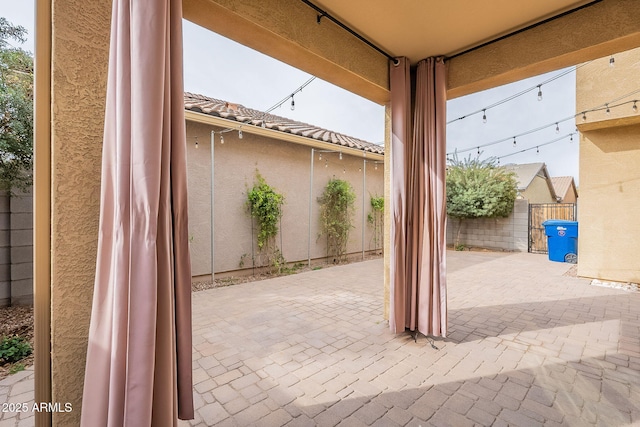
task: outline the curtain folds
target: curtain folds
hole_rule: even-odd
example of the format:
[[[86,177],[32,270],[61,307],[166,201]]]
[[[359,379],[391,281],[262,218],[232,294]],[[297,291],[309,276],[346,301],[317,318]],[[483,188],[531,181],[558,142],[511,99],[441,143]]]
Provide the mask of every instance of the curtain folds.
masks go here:
[[[446,196],[445,192],[446,156],[446,69],[442,58],[429,58],[419,62],[413,80],[408,60],[400,57],[397,64],[390,65],[392,128],[391,155],[392,214],[391,235],[392,243],[390,296],[390,329],[397,334],[407,329],[433,336],[447,336],[446,269]]]
[[[182,0],[137,1],[113,0],[102,170],[101,205],[97,261],[81,420],[81,426],[176,426],[178,418],[193,419],[191,324],[191,272],[188,242],[185,126],[183,100],[182,57]]]

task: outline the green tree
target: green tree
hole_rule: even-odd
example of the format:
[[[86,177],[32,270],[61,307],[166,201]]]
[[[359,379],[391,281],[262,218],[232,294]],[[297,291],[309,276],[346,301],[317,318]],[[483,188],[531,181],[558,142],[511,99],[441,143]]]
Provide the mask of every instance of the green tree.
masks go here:
[[[21,43],[25,42],[26,29],[20,26],[14,26],[4,18],[0,16],[0,190],[10,190],[14,187],[25,191],[32,183],[33,135],[33,59],[30,53],[19,48],[11,45],[10,40]]]
[[[512,212],[517,193],[517,185],[515,174],[501,167],[497,166],[494,159],[482,160],[470,157],[461,160],[456,155],[450,160],[447,171],[446,184],[447,214],[452,217],[460,220],[456,236],[456,246],[458,246],[460,231],[464,219],[475,218],[486,218],[507,217]]]
[[[355,209],[355,203],[356,195],[351,185],[346,181],[334,178],[329,181],[322,195],[318,200],[320,207],[321,232],[320,236],[324,235],[327,239],[327,256],[332,256],[335,262],[340,262],[346,260],[346,254],[349,232],[354,227],[352,223]]]

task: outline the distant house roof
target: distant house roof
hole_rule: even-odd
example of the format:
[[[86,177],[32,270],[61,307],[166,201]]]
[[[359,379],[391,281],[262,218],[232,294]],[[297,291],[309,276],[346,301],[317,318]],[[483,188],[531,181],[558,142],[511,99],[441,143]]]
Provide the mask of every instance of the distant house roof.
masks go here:
[[[184,96],[185,109],[188,110],[256,126],[262,126],[263,122],[266,128],[296,135],[341,146],[378,154],[384,154],[384,147],[356,138],[308,124],[263,112],[221,100],[186,92]]]
[[[572,187],[577,197],[577,190],[575,186],[575,182],[573,176],[563,176],[559,177],[551,177],[551,181],[555,191],[558,196],[563,200],[566,196],[570,188]]]
[[[539,162],[540,163],[518,164],[508,164],[504,166],[507,170],[513,171],[516,175],[518,188],[516,189],[520,192],[525,191],[533,181],[536,176],[540,176],[546,180],[553,200],[557,199],[556,193],[547,170],[545,163]]]

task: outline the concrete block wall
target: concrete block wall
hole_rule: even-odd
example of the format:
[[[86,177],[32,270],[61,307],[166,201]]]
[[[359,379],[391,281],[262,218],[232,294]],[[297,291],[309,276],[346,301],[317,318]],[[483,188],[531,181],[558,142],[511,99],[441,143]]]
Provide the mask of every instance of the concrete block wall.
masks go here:
[[[15,305],[33,305],[33,202],[31,192],[23,193],[15,192],[12,196],[5,194],[0,194],[0,306]]]
[[[528,200],[516,200],[513,211],[509,217],[505,218],[488,218],[468,219],[461,222],[453,218],[448,218],[447,227],[447,245],[454,245],[459,226],[461,225],[459,243],[469,247],[477,247],[500,250],[528,252]]]
[[[10,305],[11,299],[11,269],[10,226],[10,201],[9,196],[4,193],[0,193],[0,307]]]

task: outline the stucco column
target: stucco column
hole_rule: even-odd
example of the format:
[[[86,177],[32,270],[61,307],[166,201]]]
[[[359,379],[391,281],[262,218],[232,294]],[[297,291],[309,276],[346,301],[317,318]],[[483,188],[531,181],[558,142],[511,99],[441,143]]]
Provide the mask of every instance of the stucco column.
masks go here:
[[[108,57],[111,2],[87,2],[79,0],[57,0],[52,3],[51,28],[51,274],[51,358],[52,402],[72,403],[73,412],[53,414],[53,425],[75,426],[79,424],[88,331],[94,281],[99,211],[101,154]]]

